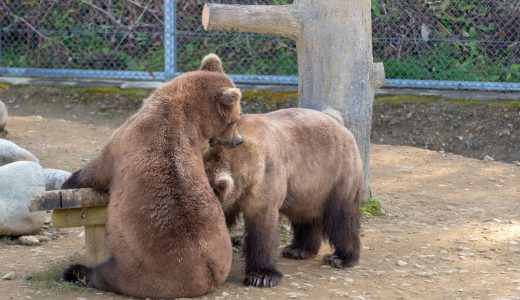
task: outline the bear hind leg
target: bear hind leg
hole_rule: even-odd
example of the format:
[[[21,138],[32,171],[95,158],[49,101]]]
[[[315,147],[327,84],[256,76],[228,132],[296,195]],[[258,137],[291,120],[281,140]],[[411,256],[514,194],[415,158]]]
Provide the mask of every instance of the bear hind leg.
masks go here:
[[[323,233],[328,239],[330,244],[335,247],[335,252],[325,257],[324,262],[336,268],[347,268],[357,265],[360,255],[360,223],[359,192],[354,194],[347,189],[335,189],[330,195],[327,200],[322,220],[323,224]]]
[[[97,289],[119,293],[118,289],[114,288],[109,282],[106,277],[107,273],[111,273],[111,272],[115,265],[115,260],[113,256],[111,258],[104,262],[92,268],[79,264],[74,264],[68,267],[60,273],[60,280],[63,281],[70,282]]]
[[[293,222],[292,226],[294,234],[293,236],[293,240],[291,244],[283,248],[282,252],[282,256],[286,258],[295,259],[309,259],[315,256],[318,252],[321,246],[322,238],[321,226],[317,220],[312,220],[314,221],[298,223]]]

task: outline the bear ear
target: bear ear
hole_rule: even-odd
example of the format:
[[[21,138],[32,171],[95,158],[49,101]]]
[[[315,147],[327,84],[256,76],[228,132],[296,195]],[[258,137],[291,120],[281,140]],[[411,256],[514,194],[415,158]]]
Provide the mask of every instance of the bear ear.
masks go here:
[[[227,106],[229,106],[233,105],[241,99],[241,91],[237,88],[223,88],[220,92],[219,98],[219,102]]]
[[[224,72],[220,58],[216,55],[216,54],[212,53],[205,56],[202,61],[201,64],[200,70],[208,71],[213,72],[217,72],[224,73]]]

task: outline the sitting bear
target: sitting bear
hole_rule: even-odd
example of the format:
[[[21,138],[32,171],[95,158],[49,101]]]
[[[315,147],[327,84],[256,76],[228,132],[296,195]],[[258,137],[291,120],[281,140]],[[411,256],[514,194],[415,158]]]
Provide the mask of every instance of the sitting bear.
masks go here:
[[[91,187],[98,191],[108,191],[110,194],[106,226],[107,244],[112,255],[107,261],[91,268],[81,265],[72,265],[61,273],[62,280],[80,282],[88,286],[140,298],[171,298],[200,296],[213,290],[226,279],[230,269],[232,249],[221,206],[208,181],[203,164],[203,149],[207,148],[209,139],[218,138],[233,147],[242,141],[235,124],[241,113],[240,103],[241,93],[223,72],[220,60],[216,55],[209,55],[202,61],[201,70],[184,74],[161,86],[145,101],[139,111],[117,129],[99,155],[86,166],[73,174],[63,185],[64,189]]]
[[[204,155],[205,168],[211,184],[223,207],[228,226],[232,226],[240,211],[244,214],[245,226],[245,238],[246,276],[244,284],[261,287],[277,285],[282,276],[275,266],[277,248],[279,212],[291,221],[294,232],[292,243],[283,249],[283,257],[297,259],[307,259],[316,255],[320,249],[322,238],[326,238],[335,249],[334,253],[326,257],[326,262],[334,267],[341,268],[350,267],[358,263],[360,251],[360,198],[364,194],[362,164],[356,141],[350,132],[327,114],[308,109],[292,108],[264,114],[243,115],[237,123],[238,129],[245,141],[234,149],[226,149],[214,141],[214,145]]]

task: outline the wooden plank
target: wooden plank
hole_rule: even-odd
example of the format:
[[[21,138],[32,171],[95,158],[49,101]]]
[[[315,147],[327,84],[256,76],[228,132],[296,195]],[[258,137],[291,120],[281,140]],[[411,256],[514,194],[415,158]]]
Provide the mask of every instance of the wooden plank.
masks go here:
[[[89,188],[84,188],[80,189],[58,190],[48,191],[38,195],[34,196],[29,206],[30,212],[36,211],[62,209],[74,208],[106,206],[109,201],[109,195],[106,193],[99,193]]]
[[[108,205],[109,197],[107,193],[100,193],[96,192],[92,189],[88,188],[83,188],[81,189],[61,190],[62,204],[62,209],[72,208],[89,207],[93,207],[104,206]]]
[[[61,208],[61,194],[59,190],[54,190],[39,194],[33,197],[29,206],[29,211],[33,212],[38,211],[51,210]]]
[[[107,213],[107,207],[92,207],[90,208],[83,208],[61,209],[54,210],[52,214],[52,220],[53,226],[57,228],[68,227],[88,226],[103,225],[106,223]]]
[[[110,253],[108,248],[105,242],[106,238],[105,233],[105,225],[96,225],[94,226],[85,226],[86,257],[86,262],[87,266],[92,266],[96,265],[105,261],[110,257]]]

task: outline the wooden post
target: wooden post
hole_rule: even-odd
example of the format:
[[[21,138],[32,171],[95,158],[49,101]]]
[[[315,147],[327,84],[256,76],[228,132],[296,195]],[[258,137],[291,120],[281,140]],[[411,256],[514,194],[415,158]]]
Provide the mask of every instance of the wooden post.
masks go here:
[[[259,5],[237,5],[205,4],[202,15],[202,22],[205,30],[249,32],[280,35],[296,41],[298,61],[299,87],[299,106],[324,111],[343,121],[346,126],[351,130],[356,138],[364,164],[365,182],[367,193],[370,180],[369,166],[372,107],[375,90],[384,84],[384,71],[382,63],[374,64],[372,54],[371,19],[371,1],[367,0],[294,0],[292,5],[265,6]]]

